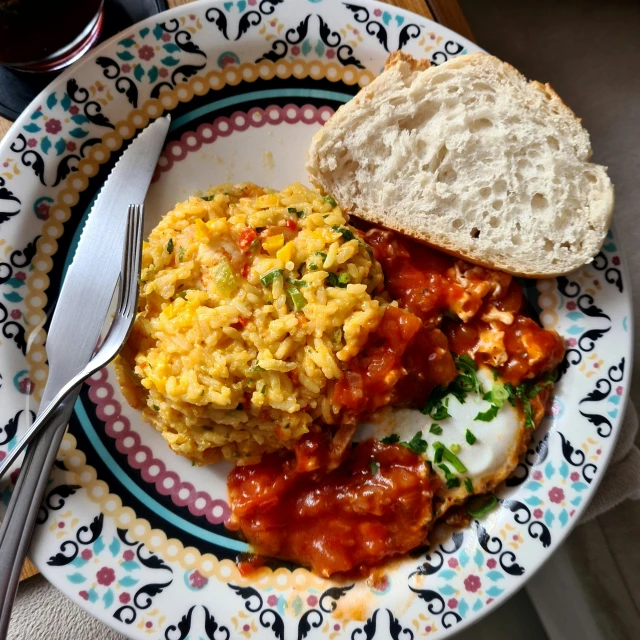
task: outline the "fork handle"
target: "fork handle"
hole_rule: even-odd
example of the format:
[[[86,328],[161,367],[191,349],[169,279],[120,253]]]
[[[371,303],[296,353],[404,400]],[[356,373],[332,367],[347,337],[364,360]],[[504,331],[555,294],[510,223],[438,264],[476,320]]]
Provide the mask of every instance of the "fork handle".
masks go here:
[[[52,421],[50,428],[44,430],[27,450],[22,467],[0,530],[0,640],[6,640],[12,607],[23,563],[27,553],[35,524],[50,474],[53,465],[68,422],[72,413],[77,394],[76,390],[60,405]]]
[[[70,394],[75,393],[74,399],[78,393],[86,376],[84,370],[60,390],[53,400],[45,407],[43,411],[39,412],[37,418],[18,442],[8,454],[0,466],[0,480],[21,454],[23,449],[27,447],[44,428],[51,428],[53,423],[52,416],[55,418],[55,413],[58,408]]]

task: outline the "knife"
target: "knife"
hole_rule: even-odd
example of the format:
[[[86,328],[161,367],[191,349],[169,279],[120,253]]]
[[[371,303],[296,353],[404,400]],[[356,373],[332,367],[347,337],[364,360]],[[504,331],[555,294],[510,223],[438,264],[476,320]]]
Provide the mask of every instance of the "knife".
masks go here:
[[[165,116],[155,121],[134,140],[115,165],[102,188],[90,212],[59,294],[46,342],[49,373],[41,403],[45,408],[65,383],[82,370],[91,359],[107,316],[120,271],[128,206],[133,203],[142,203],[146,195],[170,125],[170,116]],[[29,446],[0,531],[0,640],[6,637],[10,614],[23,560],[26,555],[36,519],[54,461],[77,396],[76,392],[60,407],[54,424]]]

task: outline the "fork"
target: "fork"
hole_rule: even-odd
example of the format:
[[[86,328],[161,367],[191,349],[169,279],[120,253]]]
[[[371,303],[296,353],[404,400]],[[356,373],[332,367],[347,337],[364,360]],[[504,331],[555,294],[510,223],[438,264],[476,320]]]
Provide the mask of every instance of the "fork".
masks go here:
[[[113,360],[130,334],[137,307],[139,273],[140,269],[140,251],[144,205],[129,205],[125,244],[120,277],[120,287],[115,315],[105,340],[93,358],[82,371],[64,385],[8,454],[0,468],[0,479],[17,459],[22,451],[43,428],[52,423],[49,419],[56,410],[70,395],[79,386],[89,377]]]

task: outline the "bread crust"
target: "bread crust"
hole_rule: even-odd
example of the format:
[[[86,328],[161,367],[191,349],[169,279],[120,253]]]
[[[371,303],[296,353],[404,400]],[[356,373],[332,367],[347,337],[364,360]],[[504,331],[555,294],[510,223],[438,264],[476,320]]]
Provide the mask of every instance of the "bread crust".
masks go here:
[[[557,269],[552,268],[550,259],[543,266],[537,255],[529,263],[538,263],[543,269],[519,268],[510,262],[508,256],[501,257],[500,252],[483,257],[481,248],[465,247],[456,241],[456,234],[452,232],[450,241],[445,230],[424,228],[433,222],[412,226],[413,220],[408,216],[399,217],[387,210],[376,211],[371,208],[364,208],[355,202],[340,202],[343,206],[349,208],[353,214],[369,222],[381,225],[408,236],[426,245],[443,251],[455,257],[486,267],[503,271],[516,276],[534,278],[550,278],[567,274],[579,267],[578,261],[584,259],[583,264],[591,261],[603,244],[612,214],[614,197],[610,181],[598,200],[594,215],[598,217],[597,227],[590,227],[589,253],[573,260],[567,257],[566,262],[573,262],[570,269],[561,263]],[[458,67],[476,66],[490,69],[498,77],[508,78],[509,82],[522,82],[542,95],[551,113],[562,117],[558,124],[566,127],[567,136],[578,141],[576,149],[577,160],[586,163],[591,154],[588,136],[582,127],[581,121],[562,100],[550,85],[534,81],[528,83],[522,74],[512,66],[484,53],[473,53],[453,59],[436,69],[448,68],[453,71]],[[352,102],[340,107],[325,126],[335,129],[346,126],[353,111],[352,105],[361,105],[375,97],[377,91],[384,89],[384,73],[359,92]],[[385,73],[398,69],[402,75],[401,81],[407,82],[407,76],[423,73],[432,67],[428,60],[419,60],[403,52],[395,52],[389,56],[385,65]],[[326,168],[313,167],[313,160],[308,160],[309,177],[312,183],[322,190],[327,190]],[[321,129],[314,137],[310,153],[325,136]],[[520,267],[528,266],[520,259]],[[331,193],[335,197],[339,194]]]

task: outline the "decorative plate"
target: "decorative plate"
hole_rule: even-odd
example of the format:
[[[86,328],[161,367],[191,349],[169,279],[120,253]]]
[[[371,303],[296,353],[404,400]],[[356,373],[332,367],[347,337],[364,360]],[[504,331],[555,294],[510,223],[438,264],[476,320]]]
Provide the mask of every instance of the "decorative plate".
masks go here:
[[[567,352],[553,405],[521,464],[499,492],[502,507],[431,547],[428,553],[398,561],[374,581],[335,583],[289,565],[242,578],[234,561],[245,545],[226,533],[226,466],[196,468],[169,451],[163,439],[126,405],[110,369],[97,373],[83,389],[56,464],[37,525],[31,556],[45,577],[92,614],[131,638],[345,638],[442,638],[471,623],[519,589],[564,539],[594,492],[612,452],[627,397],[632,321],[627,275],[613,232],[593,263],[568,277],[532,283],[528,289],[544,324],[566,336]],[[76,231],[102,181],[130,139],[153,119],[170,111],[174,121],[146,203],[148,229],[179,200],[196,190],[226,181],[245,180],[280,188],[297,179],[305,181],[304,156],[311,137],[334,110],[379,74],[389,52],[400,49],[438,64],[478,48],[447,29],[416,15],[368,0],[214,0],[181,7],[132,28],[101,46],[51,84],[14,125],[0,147],[0,460],[32,418],[46,377],[45,328]],[[12,481],[0,485],[0,504],[8,504]]]

